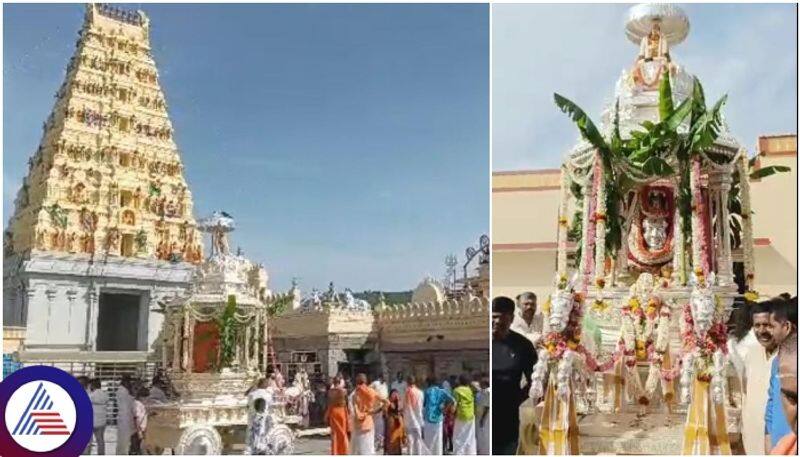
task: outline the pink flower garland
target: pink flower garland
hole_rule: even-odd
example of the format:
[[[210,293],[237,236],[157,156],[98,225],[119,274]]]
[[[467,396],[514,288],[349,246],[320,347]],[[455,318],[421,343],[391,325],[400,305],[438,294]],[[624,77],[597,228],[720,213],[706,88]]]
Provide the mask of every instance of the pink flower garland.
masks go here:
[[[581,254],[586,256],[586,268],[584,275],[582,287],[582,292],[585,294],[595,269],[594,254],[596,231],[596,220],[595,215],[596,209],[597,191],[601,177],[599,167],[601,167],[599,153],[595,158],[592,183],[590,195],[589,216],[589,225],[587,235],[587,252]]]
[[[693,263],[693,267],[696,273],[701,271],[704,276],[708,275],[710,271],[710,266],[708,246],[709,222],[705,216],[706,212],[706,206],[703,200],[700,181],[701,163],[699,158],[694,158],[691,163],[692,168],[690,173],[692,198],[692,235]]]

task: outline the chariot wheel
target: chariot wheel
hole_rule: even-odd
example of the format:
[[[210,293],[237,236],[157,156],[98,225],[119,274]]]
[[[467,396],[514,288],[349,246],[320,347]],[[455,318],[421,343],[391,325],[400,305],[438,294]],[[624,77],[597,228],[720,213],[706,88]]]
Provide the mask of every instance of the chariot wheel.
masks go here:
[[[289,455],[293,454],[294,448],[295,435],[289,427],[283,424],[277,424],[268,432],[267,437],[268,455]]]
[[[222,443],[221,436],[213,426],[197,425],[185,429],[181,435],[178,444],[175,449],[176,454],[181,455],[221,455],[222,451]]]

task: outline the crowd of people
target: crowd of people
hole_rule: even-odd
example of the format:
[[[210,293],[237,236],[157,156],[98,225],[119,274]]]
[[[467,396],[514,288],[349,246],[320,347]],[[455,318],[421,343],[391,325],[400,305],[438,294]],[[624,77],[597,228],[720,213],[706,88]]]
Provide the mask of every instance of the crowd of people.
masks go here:
[[[144,438],[147,428],[147,404],[167,401],[168,393],[172,394],[169,384],[161,374],[156,374],[148,387],[146,381],[127,375],[122,377],[115,392],[117,410],[116,423],[116,447],[113,454],[118,455],[142,455]],[[97,455],[106,455],[105,430],[109,423],[108,411],[111,401],[107,392],[102,387],[100,379],[91,379],[86,376],[78,376],[77,379],[87,392],[91,401],[93,413],[93,437],[83,454],[89,455],[93,446]]]
[[[728,401],[732,407],[741,409],[740,423],[728,429],[734,453],[753,455],[797,455],[797,296],[783,295],[758,302],[741,301],[736,306],[728,323]],[[516,297],[516,301],[508,297],[496,297],[492,303],[492,382],[495,388],[492,445],[492,454],[504,455],[536,453],[536,449],[530,449],[523,443],[537,443],[539,437],[526,435],[538,433],[538,427],[520,427],[520,406],[527,400],[533,366],[537,361],[537,350],[542,338],[542,315],[537,312],[537,299],[535,293],[527,292]]]
[[[477,376],[475,381],[471,375],[451,376],[441,382],[432,375],[422,382],[412,375],[397,374],[395,380],[388,384],[380,374],[370,381],[362,372],[352,382],[348,376],[340,374],[331,379],[327,387],[327,403],[324,420],[330,428],[331,445],[330,450],[331,455],[371,455],[383,453],[389,455],[489,455],[489,429],[491,422],[489,418],[490,394],[488,374]]]

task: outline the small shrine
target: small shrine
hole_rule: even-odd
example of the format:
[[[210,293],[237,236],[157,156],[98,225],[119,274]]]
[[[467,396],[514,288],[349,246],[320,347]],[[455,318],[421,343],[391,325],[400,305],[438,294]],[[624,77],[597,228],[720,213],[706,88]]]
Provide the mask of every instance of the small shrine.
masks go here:
[[[533,373],[532,399],[543,399],[539,452],[546,454],[613,453],[642,454],[730,454],[727,421],[739,414],[739,406],[728,401],[726,370],[726,323],[740,284],[749,289],[754,281],[747,152],[731,135],[721,113],[725,98],[708,107],[699,81],[674,61],[671,52],[689,33],[689,19],[679,7],[669,4],[643,4],[630,8],[625,33],[639,51],[618,81],[614,98],[597,126],[575,103],[556,93],[556,105],[576,122],[581,138],[562,164],[555,291],[542,308],[545,316],[543,347]],[[743,258],[744,276],[734,276],[734,249]]]

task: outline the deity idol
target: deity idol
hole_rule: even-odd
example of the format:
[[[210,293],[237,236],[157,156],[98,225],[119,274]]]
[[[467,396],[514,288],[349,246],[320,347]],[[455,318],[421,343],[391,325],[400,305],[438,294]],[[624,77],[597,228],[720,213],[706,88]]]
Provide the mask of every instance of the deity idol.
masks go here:
[[[673,195],[673,188],[666,186],[651,185],[643,187],[637,194],[632,203],[632,220],[627,242],[629,252],[628,257],[632,265],[643,271],[658,273],[659,268],[672,259],[672,230],[674,210]]]

